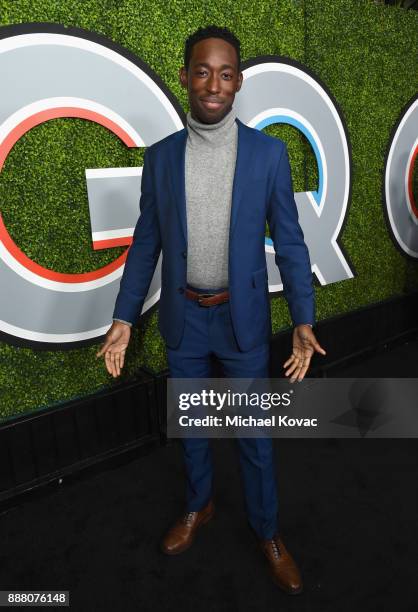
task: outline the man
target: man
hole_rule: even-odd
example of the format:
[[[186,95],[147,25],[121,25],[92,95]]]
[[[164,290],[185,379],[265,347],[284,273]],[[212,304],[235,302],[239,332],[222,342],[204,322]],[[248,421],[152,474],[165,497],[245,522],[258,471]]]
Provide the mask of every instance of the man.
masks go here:
[[[236,118],[233,103],[235,95],[241,88],[243,76],[240,70],[240,43],[228,29],[209,26],[196,31],[186,40],[184,65],[180,70],[180,83],[187,89],[190,107],[186,128],[154,144],[145,151],[140,211],[114,310],[114,321],[97,356],[105,355],[107,369],[114,377],[120,375],[130,337],[130,326],[138,320],[161,250],[163,254],[161,295],[159,307],[159,329],[165,341],[170,374],[174,378],[211,378],[210,356],[215,353],[227,378],[268,378],[269,348],[271,325],[265,250],[265,223],[267,218],[286,295],[294,325],[292,354],[283,366],[292,381],[303,379],[314,351],[324,354],[311,329],[314,319],[314,298],[310,260],[298,220],[287,151],[284,142],[246,126]],[[240,439],[239,445],[248,519],[267,558],[276,583],[287,593],[299,593],[303,588],[298,568],[283,544],[277,525],[277,494],[271,438]],[[182,438],[187,477],[187,506],[184,514],[167,533],[162,543],[165,554],[178,554],[191,546],[197,529],[213,517],[211,449],[208,440]]]

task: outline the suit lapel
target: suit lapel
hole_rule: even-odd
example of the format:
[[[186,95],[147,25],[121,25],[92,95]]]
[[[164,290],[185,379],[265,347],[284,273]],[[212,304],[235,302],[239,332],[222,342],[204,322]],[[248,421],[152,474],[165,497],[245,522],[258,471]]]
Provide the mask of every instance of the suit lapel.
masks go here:
[[[174,201],[177,207],[181,225],[184,236],[185,242],[187,244],[186,208],[185,181],[185,151],[188,132],[186,127],[184,129],[177,133],[172,145],[172,152],[170,162],[170,166],[171,184]]]
[[[245,192],[246,184],[250,176],[251,160],[253,149],[250,138],[250,131],[237,117],[238,132],[237,155],[233,182],[231,212],[230,227],[230,236],[231,236],[236,223],[240,203]],[[178,210],[181,225],[185,241],[187,245],[186,199],[185,188],[185,154],[187,138],[187,128],[176,133],[176,139],[173,139],[170,166],[171,184],[174,200]]]
[[[238,135],[237,154],[233,184],[231,209],[230,230],[229,236],[231,236],[236,224],[239,207],[245,192],[247,181],[249,180],[253,150],[250,137],[250,129],[245,126],[237,117],[236,121],[238,125]]]

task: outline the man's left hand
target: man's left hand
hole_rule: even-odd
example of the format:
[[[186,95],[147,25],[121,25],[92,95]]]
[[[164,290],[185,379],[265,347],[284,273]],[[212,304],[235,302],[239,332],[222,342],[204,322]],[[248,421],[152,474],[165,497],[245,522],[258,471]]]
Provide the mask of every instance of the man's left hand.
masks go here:
[[[320,346],[310,326],[305,324],[302,324],[295,327],[293,334],[293,349],[292,354],[289,359],[285,362],[283,367],[288,368],[285,373],[285,377],[291,375],[290,382],[301,381],[304,377],[309,367],[312,355],[315,351],[325,356],[326,351]]]

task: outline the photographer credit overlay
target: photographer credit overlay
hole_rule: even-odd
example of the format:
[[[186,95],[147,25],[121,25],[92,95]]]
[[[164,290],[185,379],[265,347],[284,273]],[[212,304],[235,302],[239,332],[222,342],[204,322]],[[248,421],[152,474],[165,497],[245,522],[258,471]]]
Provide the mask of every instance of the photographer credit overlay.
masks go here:
[[[168,378],[167,383],[167,437],[174,438],[286,437],[351,438],[418,438],[418,378],[384,378],[380,379],[356,378],[323,378],[305,379],[298,383],[290,383],[288,379],[214,378]]]

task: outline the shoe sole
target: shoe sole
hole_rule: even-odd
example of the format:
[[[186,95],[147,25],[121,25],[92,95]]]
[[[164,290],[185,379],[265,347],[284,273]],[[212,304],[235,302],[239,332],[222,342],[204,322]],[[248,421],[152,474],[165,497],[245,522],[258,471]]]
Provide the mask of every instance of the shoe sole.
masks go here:
[[[183,548],[172,551],[169,551],[165,549],[163,545],[160,546],[161,551],[165,554],[168,555],[175,555],[180,554],[184,552],[190,548],[194,541],[195,537],[195,535],[194,535],[186,546],[183,547]],[[195,534],[201,526],[205,525],[207,523],[213,518],[214,514],[214,512],[212,512],[212,513],[202,520],[196,530]]]

